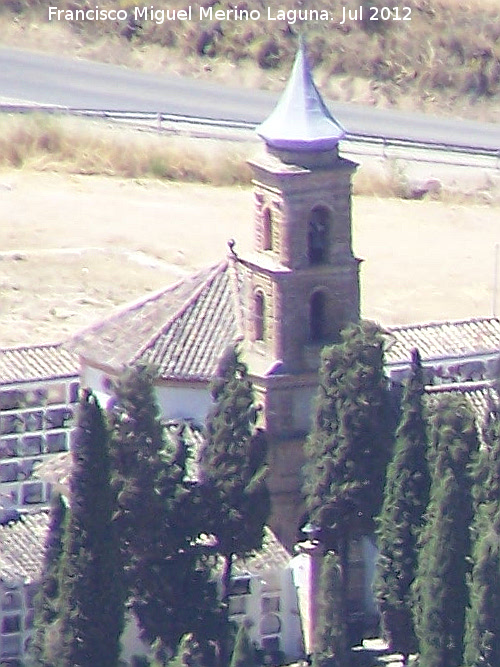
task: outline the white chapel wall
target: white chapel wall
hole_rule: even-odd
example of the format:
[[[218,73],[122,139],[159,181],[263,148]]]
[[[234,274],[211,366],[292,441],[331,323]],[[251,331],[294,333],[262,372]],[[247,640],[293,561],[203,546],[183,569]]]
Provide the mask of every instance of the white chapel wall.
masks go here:
[[[156,394],[161,416],[165,419],[181,420],[186,419],[192,420],[198,423],[204,423],[212,402],[210,392],[207,385],[202,385],[198,388],[194,387],[158,385],[156,389]],[[109,375],[101,370],[85,365],[82,369],[81,381],[82,387],[89,387],[96,395],[102,408],[109,408],[112,397],[112,392]]]
[[[200,424],[205,422],[206,416],[212,404],[210,392],[207,386],[204,385],[199,388],[166,386],[160,386],[156,388],[157,398],[162,417],[166,419],[173,419],[175,420],[188,419]]]

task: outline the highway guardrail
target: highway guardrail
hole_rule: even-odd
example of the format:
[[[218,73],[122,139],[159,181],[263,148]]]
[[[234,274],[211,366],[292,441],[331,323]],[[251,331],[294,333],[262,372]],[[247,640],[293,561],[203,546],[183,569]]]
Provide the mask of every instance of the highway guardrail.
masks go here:
[[[152,123],[156,131],[176,131],[172,128],[184,126],[184,133],[191,131],[194,135],[201,129],[205,130],[204,137],[207,130],[246,131],[251,132],[255,130],[256,124],[251,122],[209,118],[159,112],[135,112],[115,110],[100,110],[72,108],[61,106],[10,103],[0,105],[0,113],[20,114],[27,113],[43,113],[58,114],[143,124],[150,129]],[[436,153],[459,154],[465,157],[487,158],[495,160],[495,164],[490,165],[500,169],[500,149],[494,149],[489,147],[473,146],[457,143],[452,144],[435,141],[420,141],[360,133],[347,133],[344,140],[349,144],[349,152],[356,153],[355,144],[361,144],[366,148],[358,153],[365,153],[368,146],[379,151],[382,156],[389,157],[388,151],[394,152],[398,150],[429,151]],[[416,156],[411,159],[429,161],[429,157]],[[452,164],[458,164],[455,158]],[[433,161],[447,161],[434,159]]]

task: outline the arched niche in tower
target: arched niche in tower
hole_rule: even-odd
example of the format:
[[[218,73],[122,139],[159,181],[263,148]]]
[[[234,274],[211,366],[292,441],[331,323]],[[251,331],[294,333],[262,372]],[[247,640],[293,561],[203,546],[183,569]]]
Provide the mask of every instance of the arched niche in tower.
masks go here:
[[[309,328],[311,341],[314,343],[324,341],[326,337],[326,294],[321,290],[316,290],[311,295],[309,303]]]
[[[330,212],[325,206],[316,206],[310,212],[308,224],[308,259],[310,265],[317,265],[326,263],[328,260],[328,250],[329,238],[331,233],[330,226]]]
[[[273,250],[273,218],[271,210],[268,206],[263,210],[262,217],[262,236],[263,250]]]
[[[261,290],[257,290],[254,292],[253,303],[253,312],[254,334],[255,341],[263,341],[265,338],[265,298],[264,294]]]

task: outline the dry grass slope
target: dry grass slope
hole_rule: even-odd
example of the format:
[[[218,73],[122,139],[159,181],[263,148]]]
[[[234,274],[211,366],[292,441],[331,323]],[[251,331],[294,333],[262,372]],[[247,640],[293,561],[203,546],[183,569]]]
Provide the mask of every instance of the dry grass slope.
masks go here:
[[[130,178],[151,177],[175,181],[209,183],[216,185],[232,185],[250,182],[249,170],[245,162],[243,149],[233,144],[211,141],[199,141],[147,134],[76,119],[68,119],[34,115],[28,116],[7,117],[0,120],[0,166],[64,173],[112,175]]]
[[[109,176],[136,179],[157,179],[161,181],[210,184],[216,186],[249,186],[252,174],[246,160],[255,149],[246,143],[191,138],[138,131],[97,121],[56,116],[35,115],[8,116],[0,119],[0,168],[66,174]],[[424,195],[409,176],[405,165],[401,160],[364,160],[354,176],[353,185],[354,194],[409,199],[421,199]],[[476,183],[472,180],[470,187],[437,181],[439,188],[427,190],[426,198],[457,203],[496,204],[500,202],[500,187],[498,179],[485,175]]]

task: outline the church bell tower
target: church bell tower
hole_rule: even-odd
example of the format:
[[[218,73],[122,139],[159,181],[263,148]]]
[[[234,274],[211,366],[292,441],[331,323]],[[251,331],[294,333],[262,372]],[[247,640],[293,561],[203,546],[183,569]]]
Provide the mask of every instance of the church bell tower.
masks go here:
[[[253,253],[241,258],[246,270],[245,307],[245,351],[254,383],[262,397],[266,428],[271,442],[270,483],[273,500],[273,526],[286,542],[291,522],[299,520],[302,443],[311,423],[313,397],[316,392],[321,349],[324,345],[338,341],[341,329],[347,324],[359,320],[359,261],[353,255],[351,236],[351,177],[357,165],[339,156],[338,145],[345,132],[331,115],[314,84],[303,44],[298,51],[288,84],[274,111],[256,130],[265,143],[263,154],[252,160],[255,215]]]
[[[252,273],[251,303],[248,309],[247,338],[264,348],[266,353],[281,361],[285,372],[296,373],[316,370],[319,363],[319,350],[325,344],[337,341],[341,330],[346,324],[359,318],[359,295],[358,262],[353,255],[351,237],[351,177],[356,165],[338,155],[338,144],[345,132],[331,116],[314,84],[303,46],[300,46],[287,88],[271,116],[258,127],[257,131],[265,143],[266,151],[262,156],[250,162],[254,173],[255,230],[254,255],[246,262]]]

